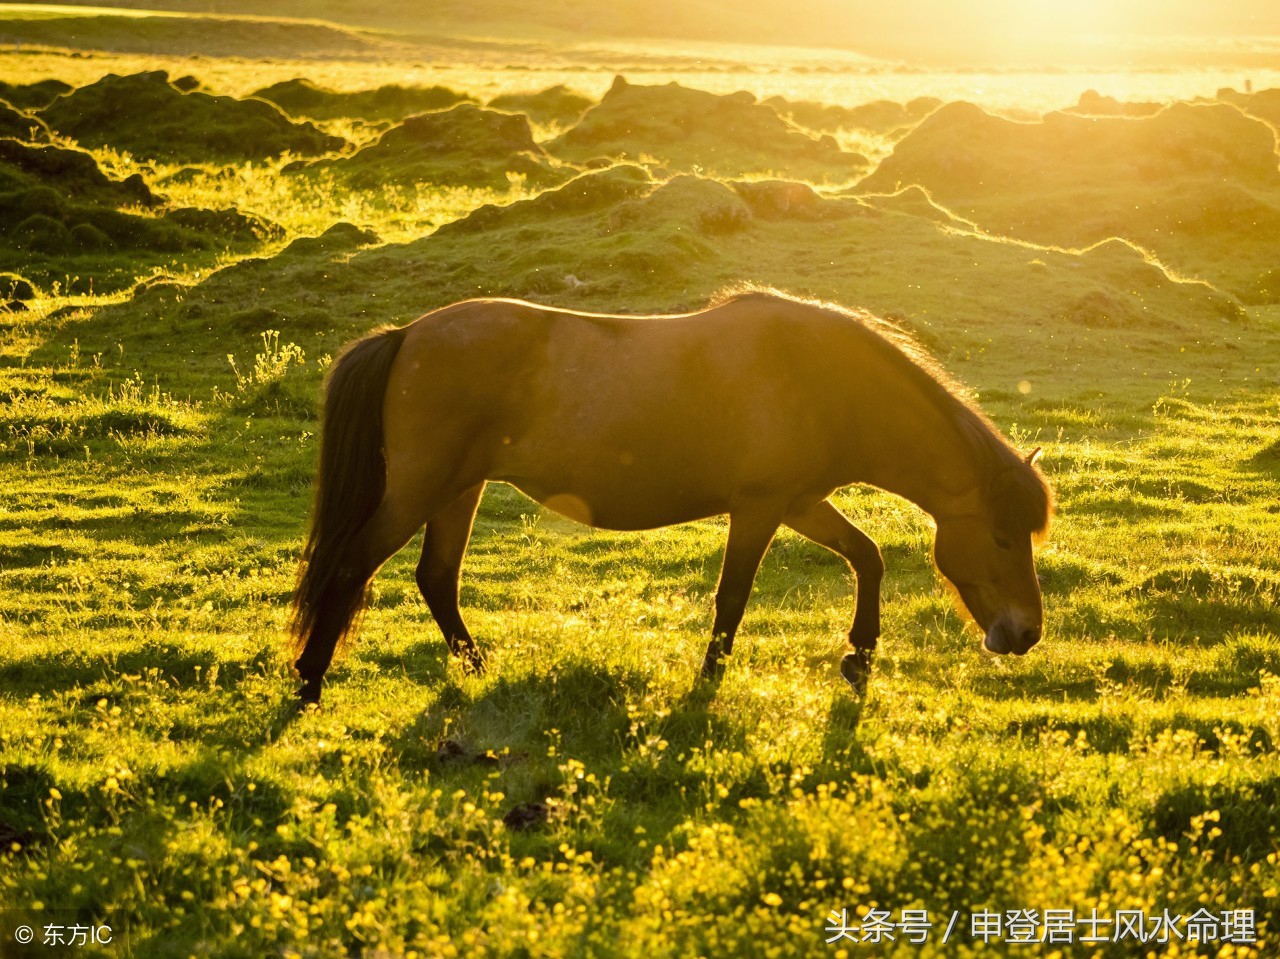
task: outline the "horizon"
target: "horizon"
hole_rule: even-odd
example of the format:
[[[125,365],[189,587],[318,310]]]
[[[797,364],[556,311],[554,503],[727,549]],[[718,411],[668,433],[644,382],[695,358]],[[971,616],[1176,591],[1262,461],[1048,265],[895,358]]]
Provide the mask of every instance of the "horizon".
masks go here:
[[[104,4],[101,0],[72,0],[59,4],[30,4],[0,0],[3,7],[116,9],[138,11],[264,16],[328,21],[351,26],[403,32],[415,37],[522,37],[528,39],[575,37],[581,40],[709,42],[838,51],[914,66],[1015,68],[1035,66],[1052,69],[1101,64],[1139,68],[1165,62],[1238,60],[1263,66],[1280,59],[1280,7],[1262,0],[1233,0],[1209,8],[1195,0],[1129,0],[1120,4],[1097,0],[975,0],[961,6],[930,0],[906,0],[892,8],[827,0],[798,0],[784,5],[775,0],[748,0],[731,8],[724,0],[692,0],[655,15],[653,3],[628,0],[604,8],[579,0],[533,9],[505,0],[441,0],[426,11],[405,0],[370,5],[344,0],[250,2],[246,0],[138,0]]]

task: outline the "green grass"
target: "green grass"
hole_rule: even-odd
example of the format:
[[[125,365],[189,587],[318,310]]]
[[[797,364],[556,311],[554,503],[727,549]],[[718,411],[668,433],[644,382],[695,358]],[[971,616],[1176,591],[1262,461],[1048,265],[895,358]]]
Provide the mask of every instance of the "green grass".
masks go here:
[[[720,182],[614,168],[553,195],[519,182],[484,190],[392,183],[355,191],[333,180],[287,176],[271,163],[150,167],[144,175],[174,206],[238,207],[284,226],[287,235],[251,252],[175,258],[145,291],[105,294],[44,284],[28,312],[0,313],[0,830],[0,907],[80,910],[127,928],[132,955],[789,956],[838,955],[824,928],[831,910],[928,908],[936,922],[976,909],[1255,910],[1268,956],[1280,879],[1280,560],[1280,428],[1277,424],[1280,307],[1239,305],[1203,283],[1179,282],[1124,242],[1076,252],[986,236],[915,193],[858,200],[829,193],[790,215],[768,214]],[[884,633],[868,700],[857,702],[835,671],[853,600],[843,563],[786,532],[768,554],[724,682],[714,695],[696,684],[726,526],[719,520],[634,535],[586,530],[495,484],[486,494],[463,576],[462,608],[492,662],[480,678],[452,664],[415,590],[413,543],[381,571],[357,642],[333,670],[323,711],[294,715],[283,627],[312,490],[318,389],[330,357],[353,335],[470,295],[520,295],[580,308],[646,310],[690,308],[737,281],[771,284],[888,314],[911,328],[1021,447],[1042,446],[1060,510],[1041,556],[1047,638],[1024,659],[989,660],[929,563],[930,523],[914,506],[871,490],[842,490],[836,501],[883,546],[886,562]],[[938,944],[880,946],[875,954],[952,956],[1001,950]],[[472,66],[479,99],[511,78]],[[142,167],[104,149],[95,154],[118,178]],[[349,229],[289,247],[342,221],[378,233],[376,242]],[[1135,955],[1128,942],[1096,949],[1098,955]]]

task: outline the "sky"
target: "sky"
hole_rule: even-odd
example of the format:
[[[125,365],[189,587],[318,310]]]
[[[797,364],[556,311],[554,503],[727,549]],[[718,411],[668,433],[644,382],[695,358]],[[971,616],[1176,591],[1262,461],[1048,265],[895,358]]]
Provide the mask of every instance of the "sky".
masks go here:
[[[785,4],[773,0],[749,0],[748,6],[759,13],[782,15],[785,9],[794,25],[802,13],[812,42],[820,35],[838,39],[839,46],[862,45],[867,53],[979,61],[1051,61],[1083,55],[1091,59],[1104,53],[1135,52],[1174,40],[1187,47],[1215,47],[1239,38],[1280,38],[1280,0],[898,0],[874,3],[859,0],[796,0]]]

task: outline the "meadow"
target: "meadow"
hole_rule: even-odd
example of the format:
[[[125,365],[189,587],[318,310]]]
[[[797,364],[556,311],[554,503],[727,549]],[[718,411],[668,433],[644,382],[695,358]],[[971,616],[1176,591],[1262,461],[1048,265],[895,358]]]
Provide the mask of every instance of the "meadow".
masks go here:
[[[1251,69],[1252,97],[1235,69],[1102,74],[898,71],[832,53],[817,70],[801,51],[662,44],[565,47],[503,39],[426,53],[396,37],[310,23],[302,34],[241,19],[129,27],[83,11],[70,41],[34,11],[0,16],[0,72],[1,122],[0,195],[0,904],[7,926],[36,919],[111,925],[115,941],[74,950],[84,956],[803,956],[1020,954],[1027,946],[971,934],[981,911],[1155,916],[1252,910],[1255,942],[1128,940],[1045,944],[1044,955],[1276,955],[1280,896],[1280,264],[1280,178],[1272,72]],[[714,690],[696,682],[727,525],[718,519],[647,533],[608,533],[573,524],[498,483],[487,489],[463,573],[462,608],[491,665],[478,677],[451,661],[412,581],[421,536],[380,571],[356,642],[333,668],[321,710],[297,711],[284,628],[310,504],[323,373],[350,338],[469,296],[515,296],[579,309],[675,313],[747,284],[869,309],[907,328],[1021,449],[1042,448],[1058,511],[1039,557],[1047,635],[1027,657],[991,659],[930,562],[931,520],[908,502],[854,487],[835,499],[886,555],[883,634],[867,697],[858,699],[837,673],[854,591],[844,562],[784,530],[767,555],[723,682]],[[855,926],[871,911],[928,910],[928,940],[829,938],[840,911]],[[238,99],[298,77],[297,106],[239,111]],[[29,158],[34,148],[89,154],[97,175],[64,158],[60,180]],[[436,85],[450,104],[403,123]],[[419,91],[342,101],[391,83]],[[153,72],[126,89],[98,81]],[[63,81],[57,101],[31,84]]]

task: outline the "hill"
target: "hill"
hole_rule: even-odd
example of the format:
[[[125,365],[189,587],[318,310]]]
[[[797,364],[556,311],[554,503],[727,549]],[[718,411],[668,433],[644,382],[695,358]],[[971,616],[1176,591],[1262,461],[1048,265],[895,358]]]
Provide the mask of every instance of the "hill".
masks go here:
[[[261,5],[235,16],[194,12],[198,5],[175,2],[160,10],[131,9],[131,3],[112,8],[15,4],[0,4],[0,45],[31,46],[109,51],[121,54],[162,54],[178,52],[190,56],[230,57],[349,56],[368,55],[386,51],[387,41],[368,33],[335,24],[259,16]],[[172,7],[191,7],[193,12],[173,12]],[[222,5],[204,4],[209,10]]]
[[[1128,238],[1155,252],[1166,264],[1211,281],[1252,302],[1275,302],[1280,296],[1273,253],[1280,238],[1280,178],[1275,130],[1224,104],[1176,104],[1147,117],[1048,114],[1040,122],[1016,122],[989,114],[969,103],[951,103],[935,112],[897,143],[893,153],[859,186],[863,191],[881,192],[912,184],[924,186],[939,203],[994,232],[1040,243],[1079,248],[1114,237]]]

